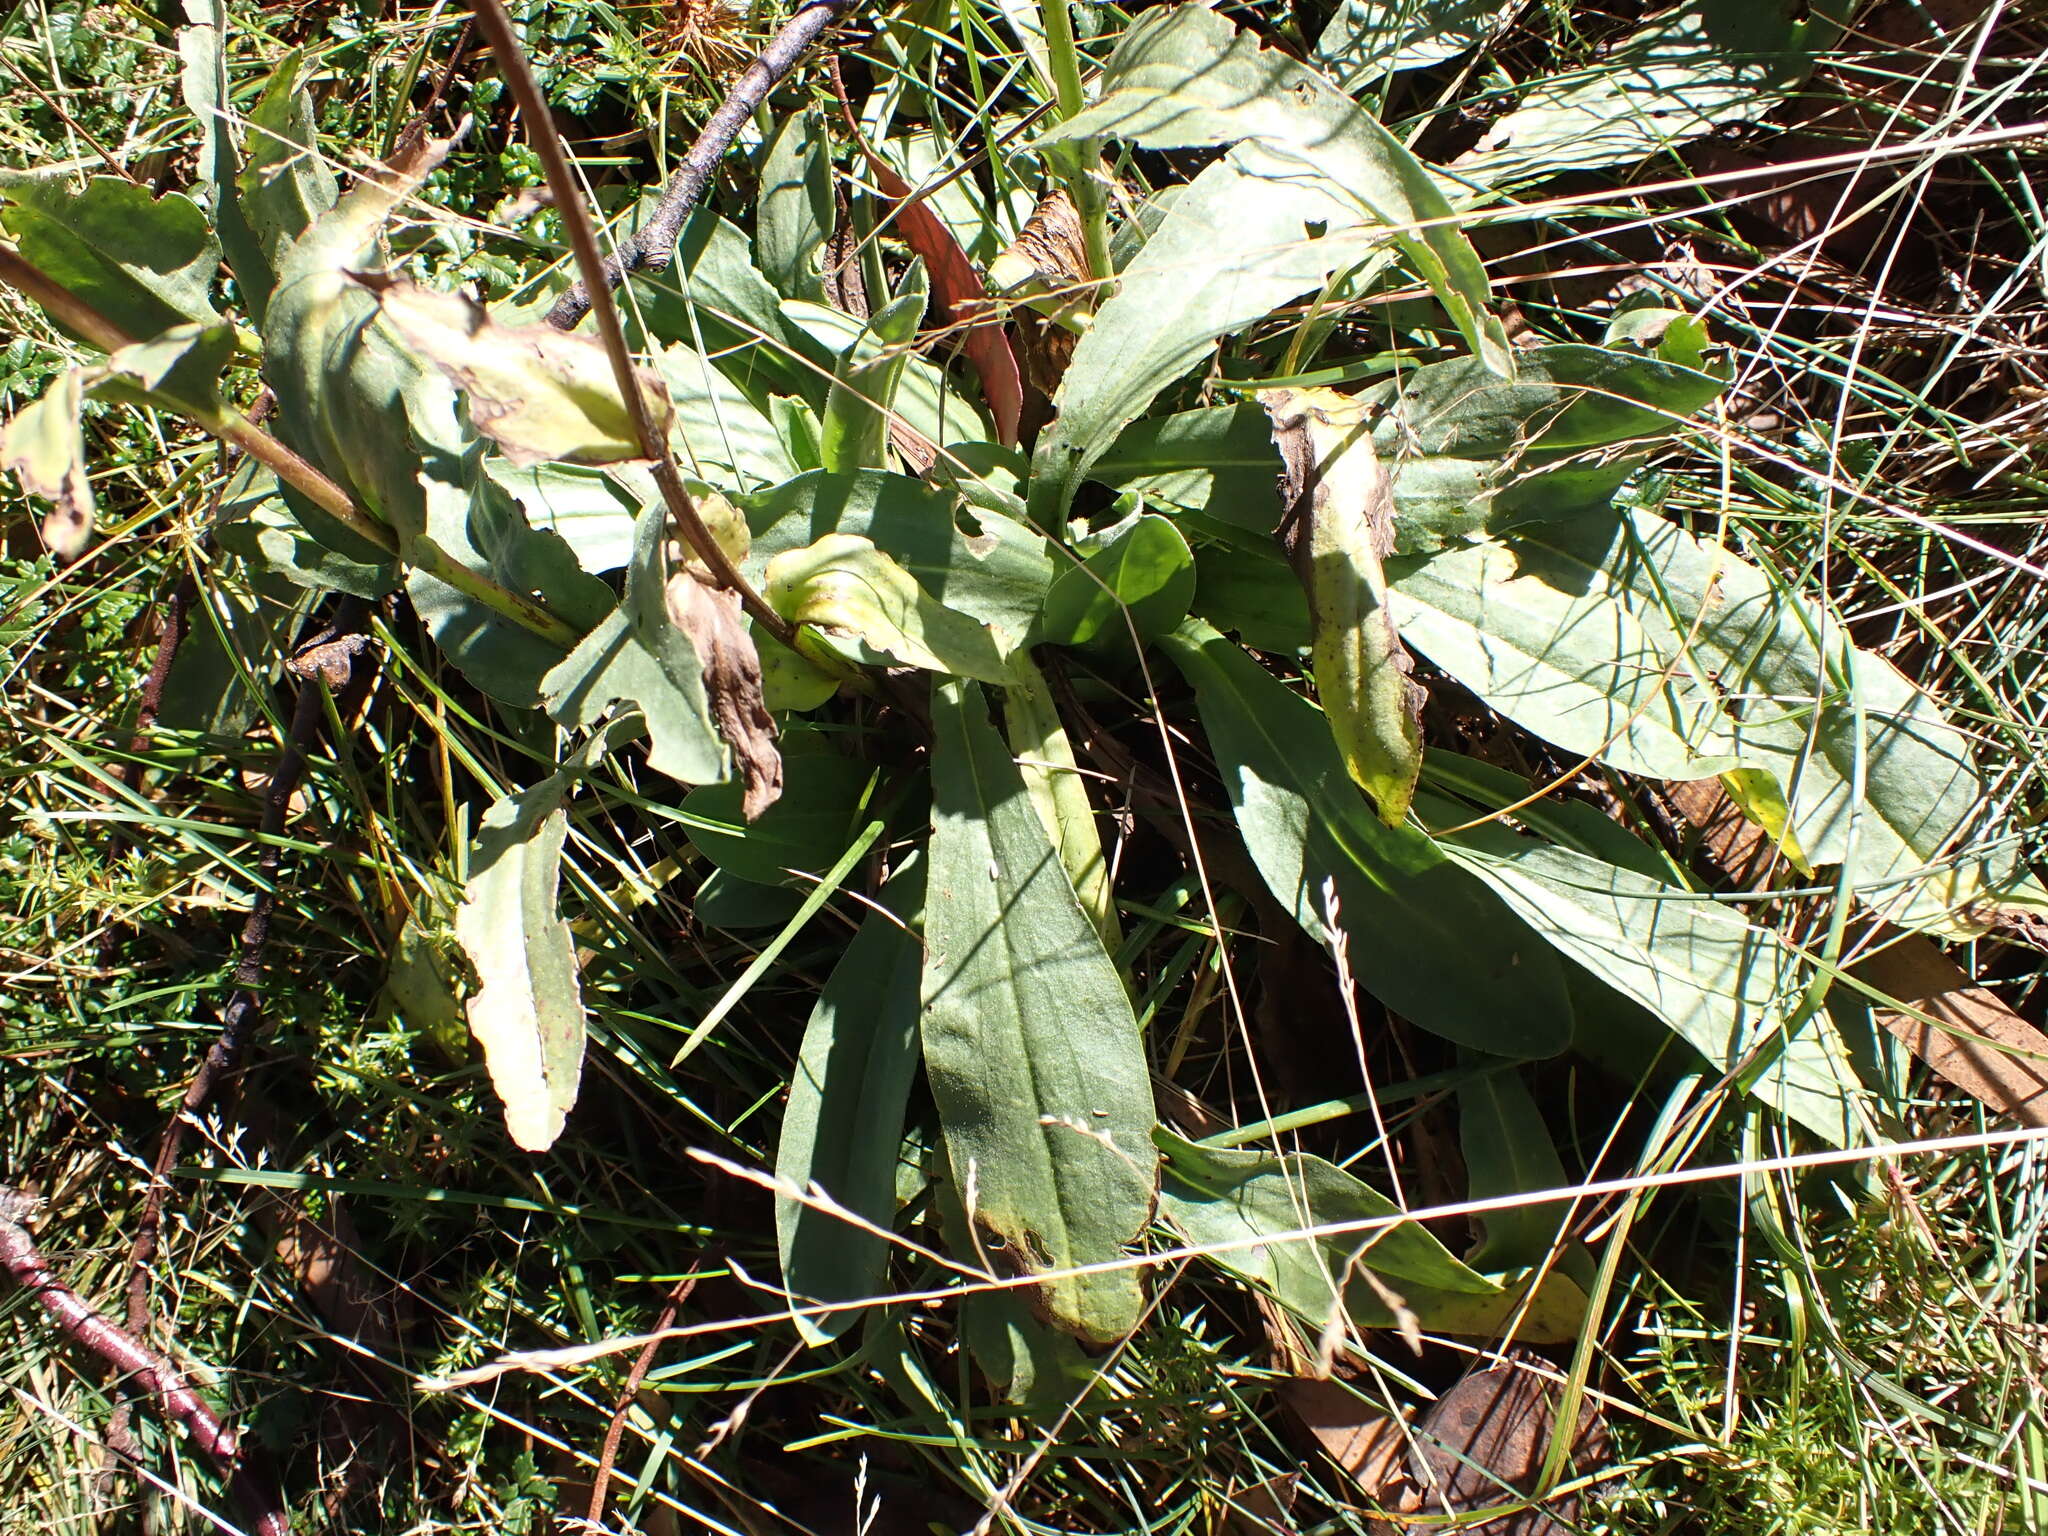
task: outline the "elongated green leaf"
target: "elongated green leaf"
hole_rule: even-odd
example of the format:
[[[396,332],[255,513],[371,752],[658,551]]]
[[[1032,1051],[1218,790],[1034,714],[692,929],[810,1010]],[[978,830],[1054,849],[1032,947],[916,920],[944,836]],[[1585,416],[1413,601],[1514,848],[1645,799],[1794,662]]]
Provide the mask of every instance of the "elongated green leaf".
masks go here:
[[[1848,864],[1856,894],[1896,923],[1941,932],[1975,932],[1985,918],[1976,908],[2026,887],[2027,873],[1966,739],[1891,662],[1850,645],[1840,622],[1724,548],[1640,511],[1617,525],[1569,524],[1527,532],[1511,541],[1544,563],[1544,579],[1567,588],[1601,586],[1627,607],[1666,655],[1688,642],[1695,675],[1714,677],[1727,706],[1741,766],[1775,774],[1789,813],[1790,834],[1814,866]]]
[[[98,397],[144,403],[184,413],[202,421],[216,418],[222,406],[219,388],[220,375],[234,352],[233,328],[224,323],[209,325],[189,323],[175,326],[153,338],[123,346],[111,354],[91,390]]]
[[[909,429],[942,448],[957,443],[994,442],[995,434],[976,402],[965,396],[950,375],[913,351],[888,348],[902,363],[892,402],[893,411]],[[841,358],[860,345],[867,328],[860,320],[829,307],[791,299],[781,306],[789,323],[814,346],[829,349],[830,357]],[[871,354],[882,350],[871,340],[866,344]]]
[[[832,532],[862,536],[911,574],[922,589],[947,607],[990,627],[1006,648],[1023,642],[1037,618],[1055,571],[1043,537],[1000,513],[960,508],[958,497],[906,476],[869,472],[845,477],[819,472],[802,476],[759,496],[741,499],[754,537],[744,571],[755,584],[765,582],[768,562],[790,551],[808,548]]]
[[[577,1096],[585,1043],[584,1015],[571,933],[557,911],[558,870],[568,822],[561,803],[569,780],[561,776],[497,802],[486,812],[470,854],[469,876],[455,921],[456,936],[479,981],[466,1006],[471,1029],[481,1046],[514,1143],[529,1151],[544,1151],[554,1143]]]
[[[1568,1182],[1558,1151],[1535,1099],[1523,1077],[1512,1067],[1478,1073],[1458,1089],[1460,1144],[1468,1175],[1467,1197],[1475,1201],[1564,1189]],[[1548,1261],[1560,1227],[1572,1208],[1562,1200],[1489,1211],[1480,1218],[1484,1239],[1467,1257],[1473,1268],[1488,1273],[1527,1268]]]
[[[810,1016],[791,1081],[775,1164],[777,1177],[805,1190],[817,1186],[831,1201],[886,1231],[896,1207],[896,1174],[906,1102],[919,1060],[919,981],[924,951],[912,925],[922,904],[923,868],[914,866],[892,880],[882,896],[888,910],[870,913],[834,968]],[[880,1292],[888,1255],[886,1239],[825,1211],[783,1196],[777,1199],[777,1235],[784,1285],[796,1299],[824,1302],[854,1301]],[[796,1323],[807,1342],[821,1343],[838,1336],[859,1313],[850,1310]]]
[[[90,483],[81,419],[84,380],[81,370],[69,368],[56,376],[41,397],[18,410],[0,429],[0,465],[18,476],[24,492],[47,499],[52,505],[43,522],[43,539],[59,560],[72,560],[83,552],[91,537],[97,507]]]
[[[829,152],[816,112],[793,112],[787,115],[763,147],[756,213],[755,245],[763,275],[785,296],[822,302],[825,287],[816,263],[835,222]]]
[[[1006,746],[990,725],[978,689],[948,681],[933,689],[933,802],[922,997],[924,1054],[951,1171],[983,1248],[1020,1272],[1038,1276],[1036,1311],[1083,1342],[1114,1343],[1136,1327],[1143,1300],[1139,1279],[1130,1270],[1071,1276],[1071,1267],[1113,1260],[1140,1237],[1156,1187],[1150,1083],[1128,995],[1061,869]]]
[[[316,110],[302,79],[302,53],[295,51],[278,64],[248,116],[245,138],[246,164],[228,172],[222,160],[215,160],[220,235],[252,319],[261,326],[285,251],[338,202],[339,186],[317,146]]]
[[[597,468],[547,463],[518,466],[494,456],[482,466],[488,477],[515,498],[528,525],[560,535],[585,570],[595,575],[622,568],[630,562],[633,552],[635,519],[645,502],[630,492],[622,478]]]
[[[1596,757],[1626,771],[1674,780],[1708,777],[1734,765],[1735,731],[1712,684],[1669,642],[1675,638],[1662,624],[1647,628],[1605,582],[1575,582],[1578,567],[1561,567],[1534,541],[1512,539],[1457,547],[1418,561],[1396,561],[1390,570],[1395,615],[1408,642],[1513,722],[1573,754]]]
[[[1390,1327],[1398,1321],[1383,1292],[1391,1291],[1424,1329],[1463,1334],[1492,1334],[1518,1311],[1527,1283],[1503,1285],[1460,1262],[1422,1227],[1408,1220],[1392,1221],[1356,1234],[1314,1238],[1294,1236],[1309,1227],[1338,1222],[1375,1222],[1400,1215],[1399,1208],[1369,1186],[1318,1157],[1208,1148],[1157,1128],[1154,1135],[1167,1160],[1161,1176],[1160,1214],[1196,1245],[1219,1244],[1211,1262],[1263,1289],[1319,1333],[1339,1310],[1359,1327]],[[1585,1297],[1559,1275],[1547,1282],[1516,1335],[1532,1343],[1571,1339],[1584,1316]],[[1363,1268],[1387,1277],[1377,1285],[1358,1274]],[[1271,1237],[1274,1241],[1248,1246],[1245,1240]]]
[[[809,626],[852,662],[872,664],[886,661],[999,684],[1010,680],[1012,650],[992,629],[935,600],[901,567],[861,536],[834,532],[808,548],[786,552],[769,562],[762,596],[790,622]]]
[[[1510,847],[1500,836],[1444,844],[1454,859],[1485,881],[1532,927],[1559,950],[1626,997],[1637,1000],[1723,1072],[1758,1059],[1771,1063],[1750,1091],[1832,1145],[1846,1145],[1859,1126],[1861,1090],[1841,1040],[1825,1010],[1818,1010],[1791,1036],[1785,1031],[1805,985],[1804,970],[1775,934],[1753,925],[1725,905],[1568,850],[1527,841]]]
[[[1382,820],[1392,827],[1404,822],[1422,762],[1420,711],[1427,698],[1411,678],[1412,667],[1389,604],[1382,562],[1393,546],[1392,487],[1373,449],[1363,414],[1350,398],[1329,390],[1273,390],[1262,393],[1283,467],[1283,497],[1290,511],[1281,533],[1308,597],[1313,672],[1320,701],[1351,778],[1371,795]]]
[[[1108,866],[1094,814],[1067,736],[1044,678],[1026,653],[1019,653],[1011,661],[1012,678],[1003,689],[1005,731],[1036,811],[1081,904],[1110,953],[1115,953],[1122,942]]]
[[[1546,453],[1570,452],[1667,432],[1724,391],[1725,379],[1644,352],[1560,343],[1521,351],[1514,380],[1501,379],[1471,358],[1426,365],[1369,387],[1358,396],[1363,407],[1387,411],[1374,425],[1375,448],[1391,462],[1415,454],[1493,460],[1540,450]]]
[[[1504,16],[1501,0],[1342,0],[1315,43],[1314,56],[1319,65],[1347,92],[1359,92],[1392,72],[1442,63],[1483,43]]]
[[[23,258],[134,339],[149,338],[187,321],[207,325],[220,322],[208,292],[219,265],[220,247],[201,208],[179,192],[154,197],[147,187],[122,177],[100,176],[77,188],[65,177],[9,180],[3,190],[9,203],[0,218]]]
[[[1292,160],[1296,174],[1326,177],[1355,212],[1388,231],[1452,316],[1476,356],[1504,376],[1517,368],[1500,323],[1488,314],[1486,273],[1433,177],[1402,143],[1322,76],[1204,7],[1178,6],[1148,12],[1130,27],[1105,68],[1100,100],[1040,141],[1119,137],[1157,150],[1256,141],[1277,159]]]
[[[1493,125],[1480,145],[1453,165],[1452,173],[1480,187],[1510,189],[1558,174],[1626,164],[1706,135],[1725,124],[1756,120],[1784,100],[1809,75],[1816,57],[1839,38],[1846,9],[1811,7],[1788,0],[1684,0],[1655,17],[1589,69],[1541,80],[1525,91],[1518,107]]]
[[[417,353],[437,367],[464,396],[471,422],[496,443],[514,467],[546,461],[599,464],[646,457],[604,348],[595,341],[542,325],[509,326],[493,319],[483,307],[464,295],[435,292],[403,280],[361,278],[376,293],[381,314]],[[665,434],[674,413],[662,377],[643,367],[638,370],[640,392],[656,431]]]
[[[1323,884],[1335,883],[1352,967],[1361,986],[1425,1029],[1480,1050],[1519,1058],[1553,1055],[1569,1042],[1572,1018],[1557,960],[1499,899],[1452,865],[1431,838],[1410,827],[1386,827],[1373,815],[1352,785],[1320,713],[1215,630],[1193,622],[1160,643],[1196,690],[1201,721],[1252,858],[1275,897],[1318,942],[1325,938]]]
[[[1373,441],[1390,478],[1394,505],[1394,553],[1417,554],[1458,545],[1473,535],[1579,516],[1607,505],[1641,460],[1602,455],[1599,462],[1549,462],[1555,455],[1504,453],[1492,458],[1423,453],[1381,424]],[[1147,418],[1130,424],[1089,471],[1089,477],[1114,488],[1140,490],[1150,502],[1200,512],[1215,520],[1265,535],[1280,517],[1268,420],[1257,406],[1247,402]],[[1548,423],[1556,413],[1557,394],[1544,390],[1532,427]]]
[[[1039,527],[1059,527],[1084,476],[1164,387],[1202,362],[1219,336],[1245,328],[1292,298],[1321,288],[1331,273],[1352,267],[1370,254],[1371,242],[1358,235],[1356,213],[1325,182],[1250,145],[1240,145],[1203,171],[1185,189],[1150,240],[1124,269],[1117,292],[1100,309],[1078,344],[1058,392],[1059,414],[1038,442],[1030,487],[1031,518]]]
[[[1041,641],[1064,645],[1084,645],[1107,633],[1114,639],[1128,634],[1123,617],[1126,611],[1141,643],[1173,630],[1184,619],[1195,588],[1193,558],[1185,540],[1168,519],[1148,514],[1137,517],[1078,566],[1062,572],[1048,591],[1039,627]]]
[[[820,445],[822,467],[830,472],[845,473],[885,467],[891,413],[929,295],[922,261],[914,261],[900,293],[871,317],[863,334],[840,356],[821,418]]]
[[[714,726],[703,678],[703,662],[691,640],[671,623],[664,600],[663,544],[668,524],[666,508],[657,503],[642,514],[636,536],[636,552],[622,601],[539,685],[549,714],[563,725],[588,726],[596,723],[611,704],[626,699],[645,714],[652,735],[649,765],[682,782],[704,784],[721,780],[729,769],[726,749]]]

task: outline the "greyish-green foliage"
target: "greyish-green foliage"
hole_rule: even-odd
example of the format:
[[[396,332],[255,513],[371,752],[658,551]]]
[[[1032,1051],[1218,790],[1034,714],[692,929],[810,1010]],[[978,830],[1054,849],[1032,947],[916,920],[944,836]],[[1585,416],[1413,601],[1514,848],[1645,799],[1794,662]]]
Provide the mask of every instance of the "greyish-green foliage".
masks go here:
[[[222,1367],[310,1523],[330,1468],[361,1529],[539,1529],[576,1519],[615,1403],[629,1444],[608,1490],[615,1529],[827,1527],[869,1474],[904,1527],[1204,1531],[1284,1470],[1297,1528],[1361,1530],[1386,1487],[1304,1457],[1266,1382],[1330,1368],[1405,1412],[1477,1348],[1535,1346],[1610,1405],[1630,1467],[1606,1494],[1619,1529],[1684,1528],[1687,1502],[1726,1513],[1736,1459],[1845,1511],[1809,1447],[1872,1398],[1898,1432],[1857,1486],[1901,1528],[2024,1529],[2046,1467],[2038,1374],[1985,1340],[2032,1327],[2039,1178],[1991,1150],[1923,1213],[1898,1171],[1863,1178],[1857,1151],[1931,1118],[1852,966],[1872,941],[2002,943],[2043,903],[2025,841],[2040,815],[2035,534],[1981,489],[2030,495],[2033,431],[1977,421],[1955,347],[1910,399],[1901,359],[1724,273],[1743,231],[1658,189],[1686,145],[1780,112],[1849,35],[1833,10],[1690,0],[1626,26],[1579,8],[1438,4],[880,7],[838,36],[843,114],[812,59],[779,89],[684,227],[674,264],[619,291],[631,360],[538,321],[573,273],[528,140],[445,8],[401,3],[386,21],[190,0],[173,15],[33,2],[0,21],[0,50],[42,93],[7,121],[0,219],[15,256],[85,311],[13,304],[3,457],[70,565],[8,547],[12,831],[0,832],[26,1043],[5,1057],[15,1168],[63,1221],[138,1166],[235,962],[192,930],[275,890],[271,1017],[251,1090],[186,1144],[173,1193],[180,1357]],[[565,3],[514,7],[612,238],[650,217],[635,187],[732,73],[721,33],[775,20]],[[377,686],[332,702],[273,875],[243,824],[303,669],[282,663],[347,597],[371,616]],[[1988,1387],[1974,1399],[1898,1339],[1862,1339],[1823,1261],[1866,1242],[1884,1211],[1917,1255],[1910,1280]],[[89,1498],[54,1425],[105,1414],[101,1389],[22,1354],[11,1445],[50,1464],[0,1488],[52,1526]],[[1834,1181],[1572,1199],[1577,1183],[1817,1148],[1848,1151]],[[142,731],[129,625],[183,571],[186,637]],[[2012,146],[1982,178],[2010,296],[2044,241]],[[2012,110],[2037,55],[1983,86],[1949,37],[1933,136]],[[687,1326],[628,1398],[618,1350],[494,1361],[503,1352],[628,1340],[653,1319],[659,1283]],[[1731,889],[1741,847],[1686,840],[1674,785],[1718,786],[1765,883]],[[1073,230],[1024,249],[1041,282],[991,297],[978,277],[1058,192]],[[438,1441],[390,1477],[388,1395]],[[305,1258],[311,1222],[363,1249],[384,1272]],[[151,1428],[143,1466],[223,1498]],[[337,1401],[368,1405],[345,1458],[314,1423]],[[340,1336],[369,1374],[299,1386]],[[991,348],[1034,392],[1014,441]],[[691,543],[662,489],[681,478],[717,549]],[[1938,602],[1995,587],[1996,636]],[[1729,1333],[1711,1371],[1682,1349],[1711,1313]],[[877,162],[916,182],[929,218],[877,191]],[[51,1230],[53,1252],[115,1252],[107,1231]]]

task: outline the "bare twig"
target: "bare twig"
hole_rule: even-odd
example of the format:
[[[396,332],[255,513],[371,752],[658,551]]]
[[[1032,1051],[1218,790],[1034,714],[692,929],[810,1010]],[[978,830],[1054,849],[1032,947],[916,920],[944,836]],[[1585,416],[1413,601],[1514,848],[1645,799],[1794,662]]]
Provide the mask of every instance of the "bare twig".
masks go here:
[[[251,1515],[256,1536],[289,1536],[289,1522],[277,1489],[249,1466],[240,1437],[194,1390],[175,1363],[111,1321],[57,1277],[37,1249],[26,1225],[34,1202],[14,1189],[0,1187],[0,1267],[37,1299],[65,1337],[98,1355],[161,1402],[166,1413],[188,1431],[198,1449],[217,1465]]]
[[[499,0],[472,0],[472,12],[490,43],[501,71],[528,126],[529,139],[541,160],[554,204],[590,293],[598,328],[643,456],[652,462],[652,473],[670,513],[696,557],[712,572],[717,584],[736,593],[749,616],[784,644],[794,649],[795,628],[759,596],[711,534],[682,478],[667,440],[655,424],[641,390],[618,310],[613,302],[595,232],[551,116],[506,12]],[[846,0],[820,0],[812,9],[836,11]]]
[[[796,11],[737,80],[667,183],[655,210],[641,230],[621,241],[615,253],[602,261],[602,286],[612,289],[631,271],[663,272],[672,263],[683,224],[700,199],[719,162],[746,121],[816,39],[855,5],[855,0],[811,0]],[[549,324],[561,329],[573,328],[592,308],[594,290],[588,271],[558,299],[546,318]]]
[[[594,1533],[602,1529],[610,1482],[626,1423],[642,1382],[658,1351],[663,1333],[672,1325],[681,1308],[695,1289],[702,1272],[694,1270],[672,1288],[658,1317],[650,1338],[633,1363],[621,1392],[602,1447],[587,1515],[588,1529]]]

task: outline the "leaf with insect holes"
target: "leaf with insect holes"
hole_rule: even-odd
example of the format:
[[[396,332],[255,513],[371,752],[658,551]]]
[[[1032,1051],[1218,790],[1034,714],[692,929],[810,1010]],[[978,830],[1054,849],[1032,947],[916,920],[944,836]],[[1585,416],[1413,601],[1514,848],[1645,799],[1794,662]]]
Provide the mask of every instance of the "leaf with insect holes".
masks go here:
[[[495,321],[483,307],[464,295],[431,291],[408,281],[359,273],[357,278],[377,294],[380,312],[408,344],[436,366],[464,396],[473,425],[497,444],[514,467],[546,461],[602,465],[646,457],[605,348],[594,339],[566,333],[546,325],[508,326]],[[656,433],[665,439],[673,413],[665,382],[653,370],[636,368],[639,389]]]
[[[951,679],[933,689],[932,821],[926,903],[922,1031],[925,1060],[950,1168],[981,1246],[1017,1272],[1034,1275],[1038,1315],[1084,1342],[1107,1345],[1128,1335],[1143,1315],[1143,1288],[1134,1270],[1070,1274],[1078,1266],[1116,1260],[1139,1237],[1152,1208],[1157,1157],[1149,1138],[1154,1116],[1146,1062],[1126,988],[1062,869],[1009,749],[991,725],[978,687]]]
[[[557,1139],[577,1096],[585,1044],[585,1022],[572,936],[556,907],[560,860],[569,822],[561,804],[570,777],[560,774],[530,789],[495,802],[485,814],[469,857],[469,875],[455,922],[456,937],[479,981],[466,1006],[471,1031],[480,1043],[514,1143],[528,1151],[545,1151]]]
[[[41,397],[17,411],[0,429],[0,462],[19,478],[25,492],[48,499],[52,506],[43,523],[43,539],[60,561],[73,559],[83,552],[92,535],[96,502],[91,489],[81,421],[84,377],[80,369],[68,369],[56,376]]]
[[[1262,391],[1282,466],[1282,500],[1288,509],[1281,534],[1308,598],[1311,625],[1311,661],[1319,699],[1352,779],[1371,795],[1382,821],[1397,827],[1406,817],[1422,762],[1420,711],[1427,697],[1411,677],[1412,667],[1390,608],[1382,561],[1393,546],[1393,505],[1388,476],[1375,454],[1364,414],[1354,399],[1326,389]]]
[[[147,187],[122,177],[98,176],[78,187],[66,177],[8,178],[0,188],[8,203],[0,219],[21,257],[131,338],[148,338],[186,321],[210,325],[221,321],[208,293],[220,262],[220,248],[202,208],[179,192],[155,197]]]

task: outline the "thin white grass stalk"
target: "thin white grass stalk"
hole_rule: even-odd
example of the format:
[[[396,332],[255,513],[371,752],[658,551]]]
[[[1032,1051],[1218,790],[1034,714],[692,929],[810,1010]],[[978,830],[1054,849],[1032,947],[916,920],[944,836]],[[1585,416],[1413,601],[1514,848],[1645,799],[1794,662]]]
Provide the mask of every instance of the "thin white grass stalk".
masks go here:
[[[1763,1173],[1794,1172],[1917,1155],[2021,1146],[2048,1140],[2048,1126],[1922,1139],[1710,1165],[1436,1206],[1410,1212],[1321,1224],[1212,1244],[1188,1245],[1041,1273],[877,1296],[851,1303],[813,1305],[735,1319],[722,1319],[555,1349],[507,1353],[497,1361],[442,1377],[420,1377],[415,1384],[423,1391],[448,1391],[469,1388],[514,1371],[546,1371],[576,1366],[644,1347],[648,1342],[757,1328],[849,1310],[943,1302],[982,1292],[1029,1287],[1051,1280],[1156,1267],[1281,1243],[1361,1235],[1407,1222],[1487,1214],[1537,1204],[1636,1194]]]

